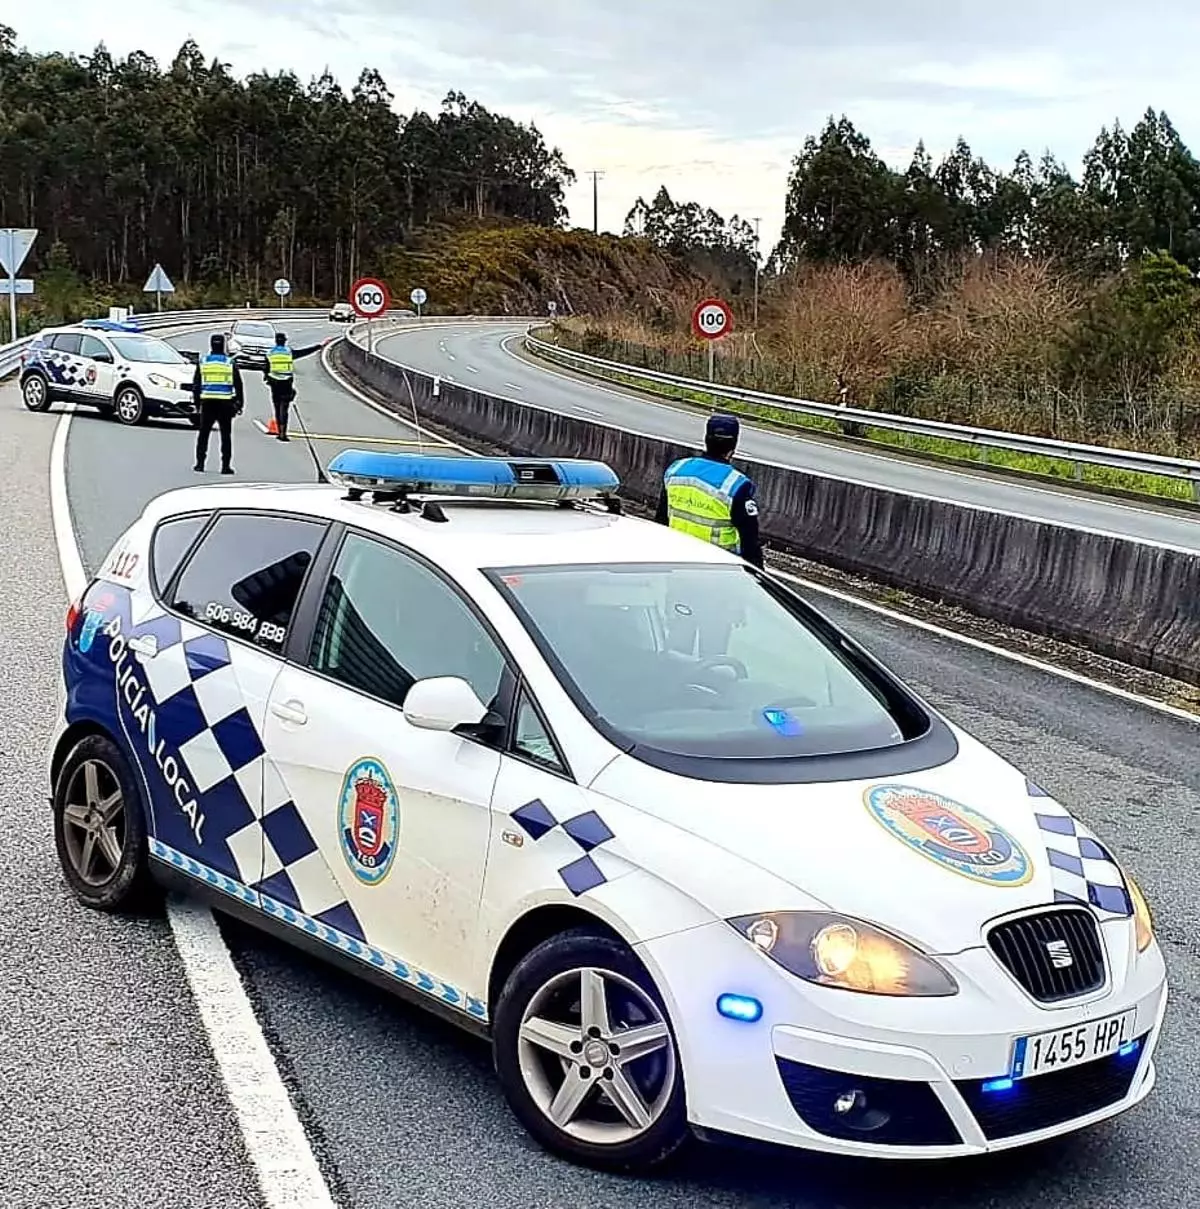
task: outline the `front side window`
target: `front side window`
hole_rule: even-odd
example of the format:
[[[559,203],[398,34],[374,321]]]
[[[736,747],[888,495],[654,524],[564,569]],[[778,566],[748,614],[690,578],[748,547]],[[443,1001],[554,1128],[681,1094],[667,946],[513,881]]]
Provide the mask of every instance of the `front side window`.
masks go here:
[[[81,356],[92,359],[109,357],[108,351],[103,343],[94,336],[84,335],[80,339],[80,347],[79,352]]]
[[[310,660],[311,668],[376,698],[401,707],[413,682],[430,677],[455,676],[466,680],[485,706],[492,706],[498,694],[505,663],[502,652],[457,592],[425,565],[389,546],[351,532],[337,557],[317,623]]]
[[[177,611],[199,622],[276,653],[280,652],[309,566],[326,529],[323,522],[265,514],[225,514],[216,520],[180,575],[170,603]]]
[[[921,733],[924,717],[908,699],[897,704],[891,682],[871,673],[772,589],[741,567],[694,565],[542,567],[496,571],[491,578],[507,596],[567,689],[599,728],[625,748],[638,746],[672,756],[725,759],[829,756],[892,748]]]

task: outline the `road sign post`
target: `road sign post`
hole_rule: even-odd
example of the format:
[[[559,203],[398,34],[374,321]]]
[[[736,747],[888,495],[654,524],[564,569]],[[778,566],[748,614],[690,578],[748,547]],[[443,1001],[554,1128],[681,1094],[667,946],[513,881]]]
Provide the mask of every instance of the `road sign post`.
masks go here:
[[[283,305],[283,301],[291,291],[291,287],[290,282],[286,279],[281,277],[274,282],[274,292],[280,297],[281,306]]]
[[[730,308],[723,300],[712,298],[701,301],[694,309],[691,322],[693,333],[696,337],[705,341],[708,346],[708,374],[710,383],[715,380],[715,342],[733,329],[733,317]]]
[[[11,339],[14,343],[17,338],[17,317],[16,300],[18,293],[32,292],[32,286],[28,291],[20,288],[16,274],[24,261],[38,233],[37,229],[6,228],[0,231],[0,264],[8,274],[7,292],[9,296]]]
[[[375,278],[361,278],[352,285],[349,300],[354,311],[368,322],[368,350],[373,353],[374,345],[373,320],[385,314],[390,305],[390,293],[385,283]]]
[[[410,300],[417,309],[417,316],[420,320],[423,306],[427,301],[428,295],[424,289],[420,287],[415,287],[410,294]]]
[[[144,287],[143,292],[154,292],[156,296],[156,310],[162,311],[161,297],[163,293],[174,293],[174,287],[160,264],[156,263]]]

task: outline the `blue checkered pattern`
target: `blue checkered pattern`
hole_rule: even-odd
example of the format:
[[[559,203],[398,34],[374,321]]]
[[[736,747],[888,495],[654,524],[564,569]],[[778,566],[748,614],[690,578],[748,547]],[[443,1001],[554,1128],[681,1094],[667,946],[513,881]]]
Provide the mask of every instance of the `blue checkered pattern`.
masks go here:
[[[578,897],[606,883],[609,879],[593,854],[614,837],[613,832],[593,809],[560,821],[539,798],[512,810],[510,817],[537,843],[553,836],[550,842],[564,845],[564,854],[575,857],[558,868],[558,873],[566,887]]]
[[[246,697],[238,677],[252,675],[248,661],[265,657],[166,612],[151,601],[133,619],[132,635],[154,635],[160,653],[139,666],[152,692],[159,736],[178,750],[206,817],[204,852],[195,854],[227,877],[277,903],[361,942],[366,940],[361,925],[302,818],[276,765],[266,754],[257,726],[244,704]]]
[[[227,876],[152,838],[148,843],[151,855],[193,878],[251,905],[260,905],[266,916],[290,925],[311,938],[349,955],[384,974],[477,1019],[486,1020],[487,1012],[484,1003],[460,990],[364,942],[357,920],[350,916],[357,931],[351,932],[340,926],[343,918],[326,911],[322,917],[313,917],[297,909],[291,904]]]
[[[1042,800],[1035,813],[1047,851],[1056,901],[1089,904],[1103,917],[1130,917],[1133,913],[1133,905],[1123,876],[1115,860],[1104,845],[1078,820],[1030,780],[1026,785],[1030,796]]]

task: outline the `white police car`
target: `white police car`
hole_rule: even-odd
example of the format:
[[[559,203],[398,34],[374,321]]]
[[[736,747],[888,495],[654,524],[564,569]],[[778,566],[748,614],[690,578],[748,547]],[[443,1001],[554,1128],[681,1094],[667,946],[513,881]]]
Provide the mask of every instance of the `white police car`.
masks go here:
[[[24,405],[31,411],[47,411],[55,400],[89,405],[127,425],[141,424],[151,415],[187,418],[196,424],[198,418],[191,388],[196,365],[166,341],[122,323],[104,321],[44,329],[37,333],[23,354],[19,379]]]
[[[119,909],[157,881],[185,883],[229,910],[490,1036],[505,1096],[527,1129],[550,1149],[593,1165],[633,1170],[664,1160],[692,1131],[868,1156],[938,1158],[1020,1146],[1126,1111],[1150,1093],[1166,993],[1164,965],[1141,894],[1099,839],[1026,777],[944,719],[783,584],[714,547],[616,512],[613,474],[600,464],[350,453],[330,464],[335,486],[195,487],[158,497],[119,542],[67,620],[65,715],[49,761],[55,829],[66,880],[85,904]]]

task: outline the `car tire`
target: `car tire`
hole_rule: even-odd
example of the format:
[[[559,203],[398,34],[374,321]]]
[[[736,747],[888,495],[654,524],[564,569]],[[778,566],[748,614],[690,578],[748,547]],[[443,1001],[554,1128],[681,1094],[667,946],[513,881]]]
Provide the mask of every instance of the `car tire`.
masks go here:
[[[140,425],[145,422],[147,411],[144,395],[136,385],[129,383],[121,386],[114,397],[115,417],[120,423],[130,426]]]
[[[48,380],[40,373],[30,373],[23,381],[21,387],[22,398],[25,407],[32,412],[44,412],[49,410],[52,400]]]
[[[517,1118],[544,1148],[573,1162],[606,1171],[645,1172],[667,1161],[689,1138],[682,1067],[665,1005],[647,970],[627,946],[612,936],[576,928],[541,943],[522,959],[507,980],[498,1000],[493,1023],[494,1061],[506,1099]],[[596,979],[604,989],[590,1014],[594,1023],[585,1031],[584,997],[596,1002]],[[638,1056],[629,1057],[630,1046],[620,1039],[634,1029],[640,1031]]]
[[[105,912],[131,911],[147,905],[154,896],[154,884],[150,875],[145,815],[141,791],[126,758],[114,741],[105,735],[95,734],[83,738],[63,760],[54,784],[52,797],[55,842],[64,878],[75,897],[86,906]]]

